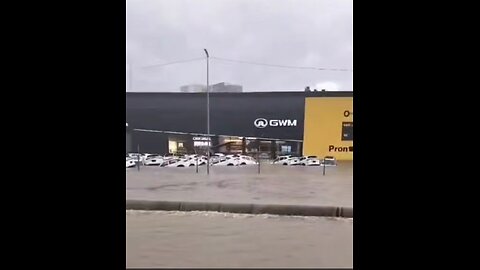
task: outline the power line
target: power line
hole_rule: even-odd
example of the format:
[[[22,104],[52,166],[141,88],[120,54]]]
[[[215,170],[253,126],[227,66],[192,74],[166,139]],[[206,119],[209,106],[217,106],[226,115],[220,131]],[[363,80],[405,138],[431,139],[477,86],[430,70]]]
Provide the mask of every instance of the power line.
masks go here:
[[[349,72],[353,72],[353,69],[327,68],[315,67],[293,66],[283,65],[263,63],[248,61],[237,60],[217,57],[212,57],[209,58],[220,61],[237,63],[264,66],[292,69],[312,70],[329,71],[336,71]],[[203,57],[199,57],[201,58],[196,58],[184,60],[175,61],[166,63],[155,64],[141,67],[143,69],[145,69],[157,67],[161,67],[174,64],[184,63],[197,61],[206,59]]]
[[[158,67],[160,67],[174,64],[183,63],[192,62],[206,59],[203,57],[199,58],[197,58],[185,60],[181,60],[167,63],[160,64],[156,64],[145,66],[140,67],[143,69]]]
[[[261,63],[256,62],[244,61],[230,59],[215,57],[211,57],[209,58],[221,61],[232,62],[244,64],[258,65],[262,66],[266,66],[282,68],[297,69],[303,69],[329,71],[336,71],[353,72],[353,70],[349,69],[340,69],[330,68],[310,67],[290,66],[273,64]]]

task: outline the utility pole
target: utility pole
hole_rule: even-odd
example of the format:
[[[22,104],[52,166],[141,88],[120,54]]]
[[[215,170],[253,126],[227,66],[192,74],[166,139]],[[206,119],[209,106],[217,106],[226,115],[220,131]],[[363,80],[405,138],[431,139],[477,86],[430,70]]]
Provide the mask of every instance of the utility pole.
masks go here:
[[[210,112],[209,89],[209,54],[207,50],[208,49],[204,49],[207,59],[207,132],[208,138],[207,165],[207,174],[209,174],[210,160],[210,149],[211,145],[210,126]]]

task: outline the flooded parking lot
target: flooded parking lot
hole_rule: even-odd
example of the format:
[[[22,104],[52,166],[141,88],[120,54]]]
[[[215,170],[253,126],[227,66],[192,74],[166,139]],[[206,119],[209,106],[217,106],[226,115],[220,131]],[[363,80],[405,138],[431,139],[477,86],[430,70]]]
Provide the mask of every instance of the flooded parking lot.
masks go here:
[[[323,167],[287,166],[261,163],[261,171],[259,175],[257,166],[238,166],[234,167],[218,166],[211,166],[210,175],[206,175],[206,166],[199,167],[199,174],[195,173],[195,167],[185,168],[141,167],[140,172],[135,168],[126,169],[126,191],[127,199],[138,200],[189,201],[244,203],[292,204],[301,205],[313,205],[353,207],[353,162],[339,162],[338,167],[327,167],[325,177],[322,173]]]
[[[342,219],[315,217],[302,217],[263,215],[251,215],[213,212],[137,211],[128,210],[127,215],[127,267],[316,267],[353,267],[353,219]],[[322,176],[323,167],[294,167],[278,165],[262,164],[260,175],[257,166],[227,167],[211,167],[210,175],[206,175],[206,167],[199,167],[199,174],[195,173],[195,167],[183,168],[143,167],[138,172],[136,168],[126,169],[126,186],[127,199],[136,200],[186,201],[207,202],[313,205],[353,207],[353,167],[351,162],[339,162],[338,167],[326,167],[326,176]]]
[[[316,267],[353,267],[353,220],[316,217],[295,217],[264,215],[252,215],[209,212],[175,212],[153,211],[127,211],[127,267]]]

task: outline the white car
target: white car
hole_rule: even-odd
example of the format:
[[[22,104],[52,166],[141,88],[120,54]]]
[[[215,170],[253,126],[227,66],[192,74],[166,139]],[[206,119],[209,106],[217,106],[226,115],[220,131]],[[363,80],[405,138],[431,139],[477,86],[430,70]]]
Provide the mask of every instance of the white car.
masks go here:
[[[273,163],[271,164],[281,164],[288,165],[288,164],[287,160],[292,156],[290,155],[285,155],[283,156],[279,156],[271,162]]]
[[[225,157],[225,154],[221,153],[215,153],[211,156],[214,156]]]
[[[208,162],[207,161],[205,158],[201,157],[197,158],[197,157],[190,157],[188,158],[184,158],[170,164],[166,165],[166,167],[189,167],[196,166],[197,164],[197,160],[198,158],[198,164],[199,166],[204,165]]]
[[[326,156],[321,162],[321,166],[337,166],[337,161],[335,157],[331,156]]]
[[[143,153],[145,154],[133,153],[129,153],[128,156],[134,160],[137,161],[139,160],[142,163],[140,164],[144,164],[144,162],[147,158],[155,156],[158,156],[154,154]]]
[[[142,156],[144,160],[151,157],[158,156],[160,155],[156,154],[150,154],[146,153],[142,155]]]
[[[210,159],[210,164],[212,165],[218,163],[222,161],[220,158],[221,157],[215,156],[211,156]]]
[[[140,161],[142,161],[142,155],[138,153],[128,153],[128,155],[131,159],[138,160],[138,157],[140,157]]]
[[[170,160],[168,163],[165,167],[188,167],[189,165],[189,163],[187,163],[188,159],[182,158],[183,159],[174,160],[176,161]],[[186,165],[188,166],[185,166]]]
[[[236,158],[232,156],[226,156],[226,159],[215,164],[211,164],[213,165],[218,166],[236,166],[238,165],[237,158]]]
[[[300,164],[304,166],[319,166],[320,164],[320,160],[316,157],[318,156],[306,156],[301,158]]]
[[[198,164],[199,166],[206,165],[207,163],[207,156],[195,154],[193,155],[186,155],[185,158],[187,159],[191,159],[194,164],[195,166],[198,158]]]
[[[206,165],[207,163],[207,157],[205,156],[200,156],[196,158],[194,158],[195,163],[196,161],[197,158],[198,160],[198,166]]]
[[[154,154],[144,153],[146,154],[142,154],[141,157],[141,161],[143,165],[147,165],[145,163],[145,161],[148,159],[159,156],[160,155]]]
[[[220,153],[216,153],[210,156],[210,162],[211,164],[215,164],[226,160],[226,156],[224,154]]]
[[[280,164],[285,165],[293,166],[297,165],[301,165],[302,157],[296,157],[290,156],[292,157],[289,157],[281,162]]]
[[[249,156],[245,156],[241,155],[240,156],[236,158],[237,164],[238,165],[242,166],[243,165],[253,165],[257,164],[257,161],[253,158]]]
[[[304,157],[292,157],[288,159],[288,165],[293,166],[299,165],[303,165],[302,163],[304,159]]]
[[[143,164],[147,166],[159,166],[163,164],[164,160],[161,156],[150,156],[144,160]]]
[[[163,156],[163,159],[166,160],[172,159],[176,159],[180,158],[180,157],[173,154],[167,154]]]
[[[172,167],[174,166],[168,166],[176,163],[181,160],[178,158],[170,158],[172,157],[166,158],[164,157],[162,164],[159,166],[164,167],[168,167],[166,166]]]
[[[136,166],[136,162],[132,159],[131,158],[127,158],[126,161],[126,168],[136,167],[134,166]]]
[[[239,155],[235,155],[237,156],[227,156],[225,161],[223,161],[219,162],[213,165],[218,166],[238,166],[249,165],[253,165],[257,164],[257,161],[253,158],[249,156]]]

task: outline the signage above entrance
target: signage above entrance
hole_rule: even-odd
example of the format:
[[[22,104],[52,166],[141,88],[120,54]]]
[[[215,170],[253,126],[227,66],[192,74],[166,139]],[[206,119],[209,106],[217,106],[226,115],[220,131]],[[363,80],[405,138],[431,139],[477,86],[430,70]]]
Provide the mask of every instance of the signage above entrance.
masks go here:
[[[208,137],[193,137],[193,139],[192,137],[193,141],[208,141],[211,139]]]
[[[274,119],[268,120],[264,118],[256,118],[254,122],[255,127],[260,128],[266,128],[267,126],[274,127],[288,127],[297,126],[297,122],[296,118],[295,120],[286,119],[282,120]]]

